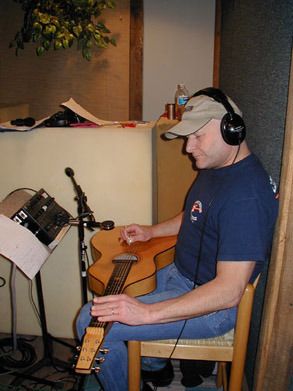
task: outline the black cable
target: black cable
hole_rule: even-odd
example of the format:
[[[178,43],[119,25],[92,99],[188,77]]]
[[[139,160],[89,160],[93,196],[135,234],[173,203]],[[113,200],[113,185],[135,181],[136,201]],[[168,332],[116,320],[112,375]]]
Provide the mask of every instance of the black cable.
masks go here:
[[[198,254],[198,260],[196,264],[193,282],[193,289],[195,289],[197,285],[196,283],[198,276],[199,272],[199,268],[201,261],[202,250],[203,240],[205,233],[205,229],[208,218],[209,212],[220,191],[224,184],[224,181],[222,181],[216,192],[214,194],[208,205],[201,230],[200,236],[200,240]],[[188,319],[185,319],[181,329],[176,339],[176,341],[172,350],[167,360],[171,360],[173,354],[177,346],[182,334],[184,330]],[[240,144],[239,142],[238,147],[235,156],[232,162],[229,166],[233,166],[235,163],[237,158],[240,151]]]
[[[40,326],[41,326],[41,317],[36,303],[33,296],[33,283],[31,279],[29,282],[29,298],[33,309],[37,318],[37,320]]]
[[[198,256],[198,262],[197,260],[194,276],[193,284],[193,288],[191,289],[195,289],[197,285],[196,284],[197,279],[199,272],[199,268],[201,259],[202,249],[203,240],[205,233],[205,229],[208,218],[209,212],[215,200],[220,188],[222,187],[222,183],[221,183],[218,190],[210,201],[206,212],[201,231],[200,238]],[[182,334],[184,330],[188,319],[185,319],[180,331],[176,339],[176,341],[172,350],[168,358],[168,360],[170,360],[177,346]]]
[[[24,368],[31,365],[35,362],[37,357],[34,349],[31,345],[24,341],[24,339],[20,338],[17,339],[17,348],[15,351],[13,348],[13,338],[5,338],[0,340],[0,367],[5,369],[12,368]]]
[[[8,194],[6,198],[14,193],[18,191],[25,190],[29,190],[35,193],[37,193],[37,191],[35,189],[24,187],[20,188],[18,188],[12,191]]]
[[[4,277],[0,276],[0,288],[6,285],[6,279]]]
[[[1,385],[0,383],[0,391],[22,391],[26,389],[24,388],[22,387],[24,386],[19,386],[5,385]]]

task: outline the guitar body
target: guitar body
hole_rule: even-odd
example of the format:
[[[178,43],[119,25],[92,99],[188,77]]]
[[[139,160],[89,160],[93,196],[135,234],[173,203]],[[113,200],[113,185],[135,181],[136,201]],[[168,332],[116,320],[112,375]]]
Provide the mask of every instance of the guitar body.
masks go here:
[[[123,292],[133,296],[139,296],[150,292],[156,288],[156,271],[165,266],[173,261],[173,254],[177,236],[164,237],[152,239],[146,242],[136,242],[130,245],[120,241],[120,233],[121,227],[117,227],[112,230],[106,231],[100,231],[91,238],[91,245],[92,255],[94,262],[88,269],[88,281],[90,290],[99,295],[103,295],[112,273],[115,266],[115,259],[121,255],[124,257],[137,257],[137,261],[133,263],[125,282]]]

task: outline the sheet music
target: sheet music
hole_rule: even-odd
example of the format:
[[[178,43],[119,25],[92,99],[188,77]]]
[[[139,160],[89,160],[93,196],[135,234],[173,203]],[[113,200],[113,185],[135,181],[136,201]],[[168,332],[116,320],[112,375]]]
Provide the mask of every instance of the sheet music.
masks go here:
[[[33,233],[26,228],[5,216],[0,213],[0,253],[5,257],[9,259],[16,264],[19,269],[31,279],[33,279],[44,263],[50,254],[49,249],[37,239]]]

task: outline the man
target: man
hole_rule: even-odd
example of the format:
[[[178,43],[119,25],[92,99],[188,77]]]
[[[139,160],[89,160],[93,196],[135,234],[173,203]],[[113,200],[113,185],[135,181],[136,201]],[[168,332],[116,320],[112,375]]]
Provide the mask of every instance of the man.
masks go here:
[[[124,342],[128,340],[176,339],[179,335],[183,338],[208,338],[223,334],[234,327],[237,308],[247,283],[254,280],[261,271],[269,256],[275,221],[277,216],[278,204],[270,179],[255,155],[251,153],[245,140],[245,127],[239,108],[218,89],[208,88],[198,92],[188,101],[181,121],[165,134],[166,138],[186,137],[186,151],[195,161],[199,174],[187,197],[184,211],[168,221],[151,226],[132,224],[121,230],[121,238],[127,242],[144,241],[157,237],[178,234],[178,238],[174,262],[157,273],[157,289],[150,294],[135,299],[124,294],[98,297],[82,309],[78,322],[78,331],[81,338],[92,314],[102,322],[114,322],[104,344],[110,351],[101,367],[101,371],[98,375],[105,391],[127,391],[127,348]],[[167,363],[161,359],[144,359],[144,369],[161,370]]]

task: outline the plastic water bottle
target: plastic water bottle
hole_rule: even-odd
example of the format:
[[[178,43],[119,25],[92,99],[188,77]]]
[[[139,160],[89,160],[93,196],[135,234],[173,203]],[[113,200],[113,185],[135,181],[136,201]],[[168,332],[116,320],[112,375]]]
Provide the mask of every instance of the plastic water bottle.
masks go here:
[[[189,93],[187,89],[184,84],[179,84],[178,83],[177,88],[175,95],[175,105],[176,119],[181,120],[182,114],[184,110],[185,105],[189,98]]]

